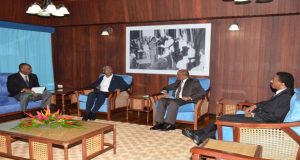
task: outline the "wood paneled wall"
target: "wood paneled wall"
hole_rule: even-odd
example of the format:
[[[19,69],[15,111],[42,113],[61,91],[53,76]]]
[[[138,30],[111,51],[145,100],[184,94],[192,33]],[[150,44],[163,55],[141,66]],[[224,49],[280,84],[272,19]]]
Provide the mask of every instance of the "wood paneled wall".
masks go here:
[[[300,23],[300,15],[293,16],[256,17],[250,18],[236,18],[235,20],[240,24],[240,31],[236,32],[232,32],[228,31],[228,26],[232,23],[234,19],[219,19],[208,20],[212,25],[211,55],[210,70],[210,77],[212,81],[212,88],[210,112],[214,113],[216,110],[216,101],[223,97],[227,98],[244,99],[254,102],[268,98],[271,94],[269,87],[270,78],[278,71],[288,71],[295,75],[296,82],[296,86],[300,87],[300,64],[300,47],[299,43],[300,33],[299,27]],[[108,64],[112,66],[116,73],[125,73],[125,32],[126,24],[110,24],[114,31],[112,36],[104,37],[99,35],[100,31],[107,26],[99,25],[58,27],[53,37],[54,69],[56,82],[63,83],[65,87],[78,88],[83,87],[96,79],[101,71],[101,67]],[[161,89],[167,82],[168,75],[133,74],[134,78],[133,92],[146,94],[155,93]],[[201,21],[181,21],[171,23],[201,23]],[[156,23],[149,24],[170,24],[170,22]],[[134,24],[137,25],[147,25],[145,24]]]
[[[252,3],[245,5],[234,5],[233,2],[225,2],[221,0],[52,0],[56,4],[65,4],[72,15],[60,18],[54,17],[43,18],[36,16],[29,15],[25,13],[28,7],[34,2],[38,1],[41,3],[42,0],[1,0],[0,13],[0,20],[52,26],[62,26],[87,25],[96,24],[119,23],[119,24],[126,23],[168,21],[175,21],[200,19],[211,18],[241,16],[277,15],[278,14],[293,14],[300,13],[300,0],[275,0],[271,3],[262,4]]]
[[[53,56],[55,79],[56,83],[61,83],[67,88],[78,88],[83,87],[96,79],[101,71],[102,66],[109,64],[114,68],[116,73],[125,73],[125,29],[127,25],[141,25],[189,23],[200,23],[206,20],[212,24],[210,75],[212,86],[210,112],[214,113],[216,109],[216,101],[222,97],[228,98],[245,99],[249,101],[257,101],[265,99],[271,95],[268,85],[271,77],[278,71],[287,71],[294,74],[296,81],[296,86],[300,86],[299,81],[300,77],[299,68],[300,54],[299,43],[300,33],[299,29],[300,23],[300,0],[275,0],[271,3],[261,4],[252,3],[245,5],[235,5],[231,2],[225,2],[221,0],[53,0],[55,4],[64,3],[71,12],[70,16],[59,18],[52,17],[48,18],[27,15],[25,12],[29,5],[38,0],[1,0],[0,13],[0,20],[52,26],[56,26],[56,31],[53,35]],[[133,92],[146,94],[158,92],[167,83],[168,75],[133,74],[134,78]],[[235,20],[239,23],[241,30],[237,32],[228,32],[228,26]],[[100,36],[101,30],[109,25],[114,31],[112,36],[106,37]]]

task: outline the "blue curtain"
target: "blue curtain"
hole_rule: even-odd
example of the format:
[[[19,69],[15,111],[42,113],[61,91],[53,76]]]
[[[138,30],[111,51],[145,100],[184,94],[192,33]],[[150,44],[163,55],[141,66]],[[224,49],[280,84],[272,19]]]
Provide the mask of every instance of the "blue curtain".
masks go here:
[[[29,63],[32,67],[32,71],[38,76],[40,85],[47,87],[48,91],[54,89],[53,65],[52,60],[51,33],[55,30],[48,27],[41,27],[30,25],[19,24],[7,22],[0,22],[0,73],[14,73],[18,72],[18,67],[20,63]]]

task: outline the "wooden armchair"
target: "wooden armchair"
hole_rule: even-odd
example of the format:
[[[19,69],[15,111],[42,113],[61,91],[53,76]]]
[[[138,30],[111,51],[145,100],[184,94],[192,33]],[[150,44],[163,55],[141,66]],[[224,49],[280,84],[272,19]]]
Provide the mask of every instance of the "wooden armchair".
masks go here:
[[[111,120],[111,112],[121,108],[123,108],[127,107],[129,95],[130,95],[130,88],[128,91],[116,92],[110,92],[109,96],[105,100],[104,104],[102,105],[98,111],[100,113],[107,114],[107,120]],[[82,90],[80,91],[76,91],[75,93],[78,98],[77,99],[77,104],[78,116],[81,116],[81,113],[86,110],[86,105],[87,97],[88,93],[92,92],[94,90]],[[131,86],[132,82],[132,76],[126,75],[117,75],[121,77],[122,77],[127,84]]]
[[[223,136],[222,130],[223,126],[229,126],[233,128],[234,136],[234,141],[243,144],[253,144],[258,145],[262,147],[262,158],[271,159],[276,159],[293,160],[300,159],[300,149],[299,151],[300,143],[300,136],[295,132],[295,128],[300,127],[300,122],[282,123],[238,123],[222,121],[215,121],[218,129],[219,140],[222,140]],[[216,149],[218,150],[214,150],[214,154],[208,154],[216,158],[227,159],[260,159],[252,157],[238,154],[231,152],[226,152]],[[199,158],[203,154],[203,150],[205,151],[209,151],[209,148],[197,147],[193,147],[191,150],[194,160]],[[207,152],[203,155],[208,155]]]
[[[202,87],[207,93],[204,99],[200,99],[196,104],[192,103],[187,104],[183,105],[179,108],[176,120],[176,122],[180,123],[193,124],[194,127],[193,127],[196,131],[198,128],[198,122],[199,118],[203,117],[208,115],[208,106],[209,98],[210,92],[209,94],[210,88],[210,80],[207,78],[198,78],[199,81]],[[151,98],[152,102],[152,104],[156,104],[156,101],[159,99],[165,97],[161,94],[153,94]],[[153,110],[153,124],[155,124],[156,109],[156,105],[154,105]],[[169,78],[169,84],[173,83],[176,81],[176,77],[173,77]],[[170,90],[169,95],[172,95],[171,91]]]

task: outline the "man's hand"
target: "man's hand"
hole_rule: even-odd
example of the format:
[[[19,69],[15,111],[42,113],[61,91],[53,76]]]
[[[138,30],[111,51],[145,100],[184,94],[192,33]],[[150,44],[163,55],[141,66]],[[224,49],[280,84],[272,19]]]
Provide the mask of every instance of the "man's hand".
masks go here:
[[[22,92],[29,93],[33,93],[31,89],[25,88],[24,89],[23,87]]]
[[[120,93],[120,89],[115,89],[115,93],[116,91],[118,95]]]
[[[185,101],[188,101],[193,99],[190,97],[182,97],[181,99]]]
[[[165,90],[161,91],[161,93],[164,94],[159,97],[163,98],[169,98],[169,95],[167,91]]]
[[[247,113],[251,113],[256,107],[256,105],[254,105],[249,107],[244,111]]]
[[[251,112],[246,112],[244,116],[247,117],[252,117]]]

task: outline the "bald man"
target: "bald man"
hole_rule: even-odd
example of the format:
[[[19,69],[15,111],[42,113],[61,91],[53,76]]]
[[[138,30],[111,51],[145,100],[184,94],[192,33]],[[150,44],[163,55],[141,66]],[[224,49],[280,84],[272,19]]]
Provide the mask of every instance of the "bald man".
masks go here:
[[[90,88],[94,89],[94,91],[88,94],[87,100],[85,113],[82,119],[84,121],[91,120],[95,120],[96,118],[96,114],[97,112],[103,104],[105,100],[109,95],[109,92],[116,91],[122,91],[127,90],[130,86],[124,81],[122,77],[114,75],[113,76],[113,72],[112,67],[108,66],[104,66],[103,69],[104,76],[101,76],[100,78],[86,88]]]
[[[161,92],[161,93],[165,95],[165,97],[169,97],[167,92],[173,90],[173,97],[175,98],[162,98],[158,100],[158,104],[156,118],[155,116],[156,124],[152,127],[149,129],[153,130],[158,130],[165,131],[174,130],[175,128],[175,123],[177,115],[178,109],[181,106],[188,103],[197,103],[198,100],[204,97],[206,93],[199,83],[199,80],[190,78],[189,73],[187,70],[179,70],[177,73],[177,79],[174,83],[164,87]],[[166,110],[169,105],[169,109],[166,115]]]

